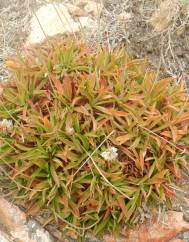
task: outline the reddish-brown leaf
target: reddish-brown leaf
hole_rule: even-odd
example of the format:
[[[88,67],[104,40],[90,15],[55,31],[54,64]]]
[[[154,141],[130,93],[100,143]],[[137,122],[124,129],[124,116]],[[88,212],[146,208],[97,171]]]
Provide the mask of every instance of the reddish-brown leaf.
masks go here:
[[[72,87],[72,81],[70,77],[68,76],[64,76],[63,81],[63,93],[65,97],[69,100],[73,99],[72,98],[72,90],[73,92]]]
[[[118,110],[111,108],[106,108],[98,106],[97,108],[99,108],[97,109],[107,114],[109,114],[115,116],[124,117],[128,115],[128,113],[123,111]]]
[[[56,75],[51,74],[49,78],[50,78],[54,85],[58,93],[63,94],[64,93],[64,89],[63,86],[61,82]]]
[[[120,197],[116,200],[118,201],[118,205],[119,205],[125,217],[127,217],[127,212],[128,212],[127,208],[125,204],[125,199],[122,197]]]
[[[125,135],[124,135],[116,137],[116,139],[115,139],[118,144],[121,145],[128,141],[129,139],[130,141],[133,137],[133,135],[131,134],[127,134]]]
[[[50,129],[52,128],[52,126],[47,116],[46,116],[42,118],[45,128]]]
[[[189,112],[185,112],[185,113],[179,115],[173,122],[175,124],[179,124],[189,120]]]

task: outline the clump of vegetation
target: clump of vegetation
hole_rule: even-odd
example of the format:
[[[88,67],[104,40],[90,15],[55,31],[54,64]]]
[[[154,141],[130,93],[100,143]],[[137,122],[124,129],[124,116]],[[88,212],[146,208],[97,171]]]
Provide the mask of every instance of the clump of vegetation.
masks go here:
[[[184,84],[173,85],[173,79],[167,78],[154,82],[156,73],[148,70],[144,60],[133,60],[126,54],[124,49],[115,49],[110,52],[104,48],[95,53],[82,43],[66,39],[52,42],[52,46],[44,45],[27,51],[23,57],[18,57],[7,62],[8,67],[13,70],[14,76],[9,80],[2,84],[0,100],[0,169],[4,174],[0,181],[1,186],[8,195],[27,208],[29,213],[47,210],[51,213],[47,222],[56,222],[61,225],[67,230],[83,233],[89,230],[96,234],[106,231],[116,232],[120,226],[135,223],[139,210],[143,201],[150,206],[162,202],[169,202],[174,194],[172,184],[181,178],[181,169],[187,168],[189,137],[189,104]]]

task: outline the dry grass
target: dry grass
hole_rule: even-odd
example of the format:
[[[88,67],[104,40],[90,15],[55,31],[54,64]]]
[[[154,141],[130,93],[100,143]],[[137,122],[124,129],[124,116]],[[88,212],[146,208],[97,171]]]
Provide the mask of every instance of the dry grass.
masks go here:
[[[145,57],[149,58],[152,63],[157,69],[157,66],[164,75],[170,75],[176,77],[179,81],[183,75],[186,79],[188,74],[187,70],[189,66],[189,56],[187,53],[189,49],[188,39],[189,33],[189,5],[188,1],[180,0],[176,0],[172,1],[168,0],[163,1],[157,0],[147,1],[149,0],[138,1],[118,0],[120,1],[103,0],[105,8],[101,17],[92,31],[86,31],[85,36],[91,46],[94,47],[104,44],[110,48],[122,44],[126,46],[131,54],[138,58]]]
[[[12,0],[10,5],[10,2],[5,0],[1,2],[0,15],[1,13],[0,30],[0,81],[8,75],[8,71],[4,68],[3,64],[3,60],[8,56],[14,54],[20,43],[23,43],[25,36],[27,32],[28,26],[27,24],[30,17],[27,10],[27,3],[26,1],[16,0]]]
[[[8,76],[8,72],[5,67],[3,63],[6,58],[11,55],[15,54],[16,52],[22,45],[24,43],[29,31],[29,22],[32,15],[32,12],[36,10],[42,3],[43,5],[45,1],[41,0],[1,0],[0,5],[0,16],[1,14],[0,23],[0,81],[4,79]]]

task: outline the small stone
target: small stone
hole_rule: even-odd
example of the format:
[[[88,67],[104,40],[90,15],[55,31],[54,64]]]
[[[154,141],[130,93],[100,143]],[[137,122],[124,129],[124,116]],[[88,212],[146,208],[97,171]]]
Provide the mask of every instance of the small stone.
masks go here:
[[[116,238],[111,235],[108,234],[103,236],[103,241],[106,242],[115,242],[118,240],[114,239]]]
[[[183,219],[187,222],[189,222],[189,210],[185,211],[184,210]]]
[[[183,239],[187,240],[188,242],[189,240],[189,232],[185,232],[183,235]]]
[[[72,4],[68,4],[70,3],[66,4],[66,6],[70,14],[75,17],[80,17],[88,15],[87,14],[83,9],[79,7]]]
[[[75,5],[81,8],[83,8],[87,5],[88,1],[89,0],[76,0],[75,4],[77,4]]]
[[[84,9],[87,13],[93,15],[95,17],[99,17],[101,15],[103,7],[103,4],[92,1],[89,0],[85,6]]]
[[[177,36],[184,36],[186,29],[186,28],[187,27],[183,26],[179,28],[178,29],[176,32]]]
[[[131,21],[132,15],[131,13],[123,12],[117,16],[117,20],[121,22],[126,22],[124,23]]]
[[[78,29],[81,30],[83,29],[81,28],[88,28],[88,27],[92,28],[95,22],[89,17],[83,16],[85,17],[82,17],[78,18],[78,23],[77,24],[79,25]]]

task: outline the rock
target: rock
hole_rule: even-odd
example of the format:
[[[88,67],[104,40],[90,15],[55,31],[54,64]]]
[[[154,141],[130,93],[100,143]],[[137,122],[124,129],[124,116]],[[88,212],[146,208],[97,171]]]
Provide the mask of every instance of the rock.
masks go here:
[[[107,234],[103,236],[103,240],[101,241],[106,242],[129,242],[126,237],[120,235],[118,238],[112,235],[108,234]],[[141,242],[143,242],[142,240]]]
[[[69,12],[72,16],[77,17],[87,16],[87,14],[84,9],[81,8],[75,5],[69,3],[67,4],[66,5],[66,6]]]
[[[127,22],[131,21],[132,15],[132,14],[127,12],[123,12],[117,16],[117,20],[121,22]]]
[[[28,41],[30,44],[37,43],[41,42],[46,39],[46,36],[53,36],[60,33],[67,32],[72,32],[71,26],[72,27],[74,32],[76,27],[74,24],[73,20],[66,7],[62,4],[47,4],[38,9],[38,10],[33,16],[31,20],[31,32],[29,36]]]
[[[152,242],[150,241],[157,242],[167,242],[174,238],[179,234],[181,233],[189,230],[189,223],[185,222],[183,218],[183,214],[180,212],[169,211],[168,213],[167,211],[167,218],[165,223],[164,224],[156,222],[155,222],[151,224],[144,224],[135,228],[136,229],[130,230],[127,232],[123,233],[126,237],[127,238],[127,242],[142,242],[140,241],[147,242]]]
[[[109,234],[103,236],[103,241],[106,242],[116,242],[115,238],[111,235],[107,235]]]
[[[173,239],[168,242],[185,242],[183,240],[179,239]]]
[[[3,198],[0,198],[0,221],[3,226],[6,230],[11,236],[12,241],[27,242],[53,242],[53,240],[48,232],[43,229],[38,223],[32,220],[27,221],[26,216],[19,208],[13,205]],[[7,242],[5,239],[9,238],[8,237],[6,238],[4,234],[4,240],[6,242]],[[0,239],[1,242],[3,241],[3,240]],[[2,233],[0,233],[1,237]],[[10,242],[9,240],[7,241]]]
[[[183,214],[180,212],[169,211],[167,213],[166,220],[164,224],[156,222],[143,224],[131,230],[127,230],[127,227],[123,232],[122,230],[122,234],[119,238],[109,235],[103,235],[103,242],[117,242],[115,241],[124,242],[153,242],[184,242],[178,239],[173,239],[179,234],[189,230],[189,224],[183,218]],[[7,234],[0,230],[0,242],[11,242],[15,241],[24,242],[53,242],[53,240],[47,231],[44,230],[36,221],[32,220],[27,221],[25,214],[17,207],[13,205],[4,199],[0,197],[0,221],[3,226],[11,237],[7,235]]]
[[[169,28],[168,27],[176,15],[180,11],[181,1],[179,0],[165,0],[160,3],[159,9],[155,11],[150,20],[151,23],[154,28],[155,31],[160,32],[161,32],[167,28]]]
[[[75,2],[76,6],[81,7],[79,8],[84,8],[88,2],[88,0],[76,0]]]
[[[187,222],[189,222],[189,210],[185,210],[183,215],[183,219]]]
[[[189,241],[189,232],[185,232],[184,235],[183,233],[181,238],[184,239],[185,242]]]
[[[31,31],[25,46],[32,44],[39,43],[43,41],[49,36],[54,36],[58,34],[70,33],[74,33],[78,31],[82,28],[92,25],[93,21],[93,20],[88,17],[83,17],[79,18],[77,22],[74,21],[65,5],[63,4],[53,3],[55,4],[48,4],[43,6],[37,10],[37,11],[33,16],[31,20]]]
[[[183,38],[186,30],[186,28],[187,27],[183,26],[179,28],[178,29],[176,32],[177,36],[183,36]]]
[[[77,23],[78,27],[78,31],[84,29],[82,28],[86,28],[90,27],[92,29],[94,25],[94,21],[89,17],[83,16],[85,17],[82,17],[78,18],[78,22]]]
[[[0,232],[0,242],[13,242],[13,240],[5,233],[1,231]]]
[[[85,6],[84,9],[87,13],[93,15],[95,17],[99,17],[101,15],[103,7],[103,4],[102,3],[98,3],[94,1],[91,1],[89,0]]]

